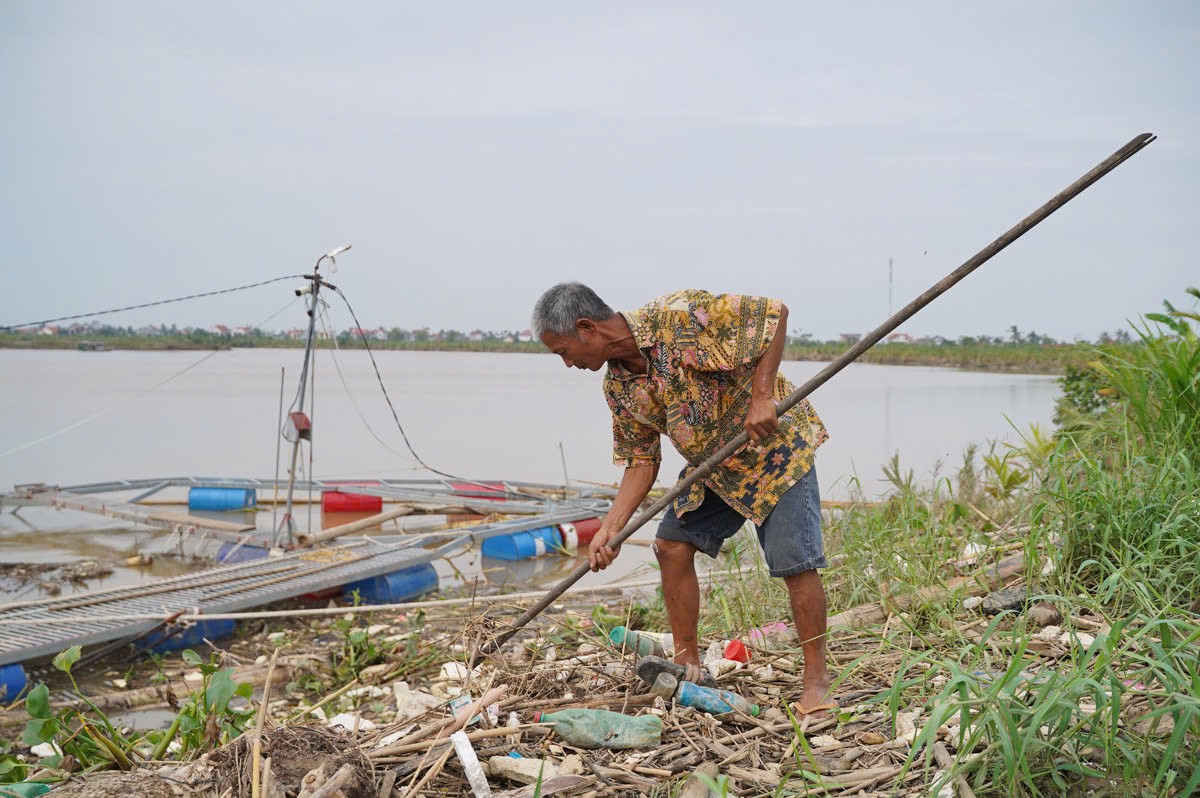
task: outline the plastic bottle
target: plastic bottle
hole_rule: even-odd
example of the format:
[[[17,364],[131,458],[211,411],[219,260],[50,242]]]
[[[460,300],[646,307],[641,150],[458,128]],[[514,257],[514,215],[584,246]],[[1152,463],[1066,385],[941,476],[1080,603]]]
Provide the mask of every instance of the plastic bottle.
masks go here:
[[[661,744],[662,720],[655,715],[648,714],[635,717],[605,710],[585,709],[568,709],[549,713],[539,712],[534,715],[534,722],[551,723],[556,733],[568,744],[584,749],[623,749],[653,747]]]
[[[465,774],[476,798],[492,798],[493,794],[474,749],[465,732],[460,730],[452,734],[450,738],[463,766]]]
[[[661,673],[657,679],[651,691],[656,695],[716,716],[731,714],[736,710],[755,717],[759,715],[760,710],[759,706],[752,704],[743,697],[728,691],[704,687],[686,681],[680,682],[671,674]]]
[[[652,656],[665,657],[665,651],[659,641],[647,635],[642,635],[623,626],[617,626],[609,634],[610,642],[616,647],[633,652],[640,656]]]

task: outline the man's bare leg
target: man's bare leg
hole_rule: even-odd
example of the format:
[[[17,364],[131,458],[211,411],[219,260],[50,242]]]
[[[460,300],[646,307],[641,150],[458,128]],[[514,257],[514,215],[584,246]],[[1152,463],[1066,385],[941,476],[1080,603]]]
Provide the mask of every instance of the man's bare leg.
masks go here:
[[[819,574],[815,569],[784,577],[788,592],[798,637],[802,645],[803,663],[802,690],[799,703],[802,708],[811,709],[830,702],[830,677],[827,669],[826,652],[827,610],[825,593]],[[664,570],[664,585],[666,579]]]
[[[700,657],[698,647],[699,586],[694,564],[695,547],[687,542],[655,539],[654,550],[660,569],[664,601],[671,627],[674,644],[674,661],[678,664],[700,668]]]

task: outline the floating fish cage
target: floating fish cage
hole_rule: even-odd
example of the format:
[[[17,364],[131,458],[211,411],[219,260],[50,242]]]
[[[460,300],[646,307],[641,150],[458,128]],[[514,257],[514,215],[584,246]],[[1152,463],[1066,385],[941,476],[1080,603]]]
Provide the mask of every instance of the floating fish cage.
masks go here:
[[[438,573],[434,563],[478,546],[484,557],[511,561],[573,552],[590,542],[615,492],[605,488],[564,489],[560,486],[498,481],[383,479],[368,482],[296,481],[296,496],[320,496],[320,516],[334,526],[300,535],[284,535],[261,504],[278,491],[274,480],[227,478],[173,477],[64,486],[23,485],[0,497],[6,507],[43,507],[94,514],[176,533],[181,541],[202,541],[215,564],[195,572],[81,593],[16,601],[0,607],[0,695],[12,700],[28,688],[22,663],[44,660],[71,646],[128,642],[144,650],[162,652],[197,646],[233,635],[236,621],[202,616],[234,613],[297,597],[342,597],[376,605],[412,602],[438,590]],[[335,513],[356,513],[356,521],[338,524]],[[188,623],[163,622],[175,612],[188,615]],[[305,510],[293,507],[293,515],[302,519]],[[275,515],[283,508],[273,501]]]

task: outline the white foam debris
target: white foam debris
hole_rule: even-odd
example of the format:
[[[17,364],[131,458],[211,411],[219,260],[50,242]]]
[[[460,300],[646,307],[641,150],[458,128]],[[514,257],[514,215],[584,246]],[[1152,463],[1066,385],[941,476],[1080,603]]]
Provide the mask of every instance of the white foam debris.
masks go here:
[[[920,710],[914,710],[910,711],[897,713],[896,718],[897,739],[903,740],[909,743],[913,743],[917,734],[917,730],[916,721],[920,714]]]
[[[369,730],[373,729],[377,726],[373,721],[351,713],[339,713],[327,721],[327,725],[332,728],[341,728],[348,731]]]
[[[1032,638],[1050,642],[1059,641],[1064,634],[1059,626],[1050,625],[1043,628],[1034,634]],[[1067,641],[1069,644],[1069,635]]]

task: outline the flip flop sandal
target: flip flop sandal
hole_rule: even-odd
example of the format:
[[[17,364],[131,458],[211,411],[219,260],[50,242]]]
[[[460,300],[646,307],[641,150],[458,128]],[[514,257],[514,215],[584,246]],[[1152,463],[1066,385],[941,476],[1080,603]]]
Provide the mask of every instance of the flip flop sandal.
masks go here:
[[[689,668],[653,655],[641,657],[637,662],[636,671],[639,678],[648,685],[653,685],[659,674],[664,673],[670,674],[680,681],[690,681],[689,676],[695,676],[694,683],[707,687],[716,687],[716,681],[707,670],[694,666],[699,675],[688,673]]]
[[[823,712],[828,712],[832,713],[840,708],[836,702],[830,701],[806,708],[798,703],[793,705],[793,709],[796,715],[800,716],[800,732],[807,732],[809,726],[815,719],[815,714]]]

